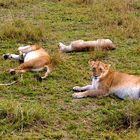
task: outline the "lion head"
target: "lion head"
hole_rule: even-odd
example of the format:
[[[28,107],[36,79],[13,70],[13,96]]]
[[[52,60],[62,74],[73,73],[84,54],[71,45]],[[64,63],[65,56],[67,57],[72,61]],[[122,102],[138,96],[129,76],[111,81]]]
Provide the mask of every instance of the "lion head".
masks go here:
[[[92,61],[90,62],[89,63],[89,64],[93,72],[93,76],[96,77],[101,78],[105,77],[108,73],[110,69],[110,64],[106,64],[100,61]]]

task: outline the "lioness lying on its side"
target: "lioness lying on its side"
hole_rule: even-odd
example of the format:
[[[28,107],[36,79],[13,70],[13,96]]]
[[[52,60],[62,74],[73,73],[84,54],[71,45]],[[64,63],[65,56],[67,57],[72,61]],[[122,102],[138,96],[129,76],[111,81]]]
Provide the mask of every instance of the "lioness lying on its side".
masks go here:
[[[60,42],[59,45],[59,47],[60,51],[65,52],[76,52],[85,51],[89,51],[97,49],[104,50],[113,50],[115,49],[115,45],[113,43],[110,39],[98,39],[94,41],[91,41],[78,40],[71,42],[70,45],[67,46]]]
[[[6,59],[12,59],[10,58],[16,59],[24,62],[18,67],[14,69],[10,69],[10,73],[12,74],[19,73],[24,73],[28,71],[37,71],[35,72],[45,70],[47,70],[46,74],[45,72],[45,76],[39,78],[43,79],[47,78],[48,74],[52,71],[52,62],[50,57],[48,53],[49,52],[47,52],[37,44],[33,45],[31,45],[20,47],[18,49],[20,53],[19,55],[13,54],[6,54],[2,56]]]
[[[125,98],[134,99],[140,99],[140,76],[131,75],[119,72],[117,72],[113,71],[110,67],[110,65],[102,63],[101,61],[91,61],[90,64],[91,67],[93,72],[93,78],[92,85],[89,85],[82,87],[77,86],[73,88],[74,91],[78,91],[80,93],[74,93],[72,96],[75,98],[91,97],[95,97],[106,96],[112,93],[113,93],[118,97],[122,99],[127,99]]]

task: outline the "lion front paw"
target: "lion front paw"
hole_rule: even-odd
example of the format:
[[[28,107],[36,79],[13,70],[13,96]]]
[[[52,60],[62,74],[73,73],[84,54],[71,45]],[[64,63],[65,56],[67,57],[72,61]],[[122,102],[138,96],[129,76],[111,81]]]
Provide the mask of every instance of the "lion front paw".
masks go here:
[[[10,69],[9,72],[11,75],[15,75],[16,73],[15,69]]]
[[[3,54],[3,57],[6,61],[6,59],[10,59],[11,57],[9,53],[5,54]]]
[[[81,87],[77,86],[75,86],[74,88],[73,86],[73,91],[81,91]]]
[[[83,93],[75,93],[71,95],[73,96],[71,97],[79,99],[84,97]]]

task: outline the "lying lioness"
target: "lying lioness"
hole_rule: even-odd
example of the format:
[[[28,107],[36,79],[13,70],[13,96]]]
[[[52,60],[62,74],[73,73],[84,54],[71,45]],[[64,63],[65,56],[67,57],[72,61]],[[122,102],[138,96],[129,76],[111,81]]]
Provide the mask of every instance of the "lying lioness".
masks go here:
[[[79,40],[71,42],[70,45],[67,46],[60,42],[59,45],[60,51],[65,52],[73,52],[88,51],[97,49],[104,50],[111,50],[115,49],[115,45],[113,43],[110,39],[99,39],[95,41],[89,41]]]
[[[38,71],[47,70],[47,73],[46,71],[45,76],[41,77],[41,79],[45,79],[52,70],[52,62],[50,57],[48,53],[49,52],[47,52],[37,44],[33,45],[31,45],[19,47],[18,49],[20,53],[19,55],[13,54],[6,54],[2,56],[6,59],[12,59],[10,58],[16,59],[24,62],[18,67],[14,69],[10,69],[10,73],[12,74],[19,73],[24,73],[28,71]]]
[[[113,93],[118,97],[122,99],[127,99],[125,98],[134,99],[140,99],[140,76],[131,75],[119,72],[117,72],[113,71],[110,67],[110,65],[102,63],[101,61],[93,61],[89,63],[91,67],[93,72],[93,78],[92,85],[89,85],[82,87],[77,86],[73,88],[74,91],[78,91],[80,93],[74,93],[72,96],[75,98],[92,97],[106,96]]]

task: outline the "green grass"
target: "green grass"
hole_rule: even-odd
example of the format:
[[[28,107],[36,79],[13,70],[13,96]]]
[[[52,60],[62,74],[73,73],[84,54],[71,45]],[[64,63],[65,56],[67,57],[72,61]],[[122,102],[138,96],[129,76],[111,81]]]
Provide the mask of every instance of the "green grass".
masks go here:
[[[77,100],[71,97],[72,92],[72,87],[78,85],[85,85],[91,83],[91,72],[87,62],[90,60],[94,60],[98,59],[111,64],[113,68],[119,71],[140,75],[140,39],[140,1],[138,0],[133,1],[129,0],[121,1],[123,0],[95,0],[91,1],[69,0],[61,1],[53,0],[0,0],[0,40],[1,38],[0,46],[1,48],[0,55],[10,52],[17,53],[17,47],[22,44],[30,44],[38,42],[49,52],[57,64],[53,72],[48,79],[42,82],[38,82],[35,77],[38,75],[43,75],[43,72],[37,73],[32,73],[30,72],[23,75],[16,75],[19,81],[15,85],[8,87],[0,86],[0,139],[34,139],[67,140],[92,140],[96,139],[117,140],[123,139],[128,140],[133,139],[135,140],[140,139],[140,117],[140,101],[123,101],[113,96],[102,98],[89,98]],[[102,52],[98,51],[92,52],[84,52],[64,54],[58,54],[58,44],[60,41],[67,44],[76,39],[93,40],[100,38],[110,38],[116,45],[117,49],[109,52]],[[4,60],[1,56],[0,63],[0,83],[6,83],[12,81],[14,77],[8,74],[8,69],[17,67],[19,63],[13,60]]]

